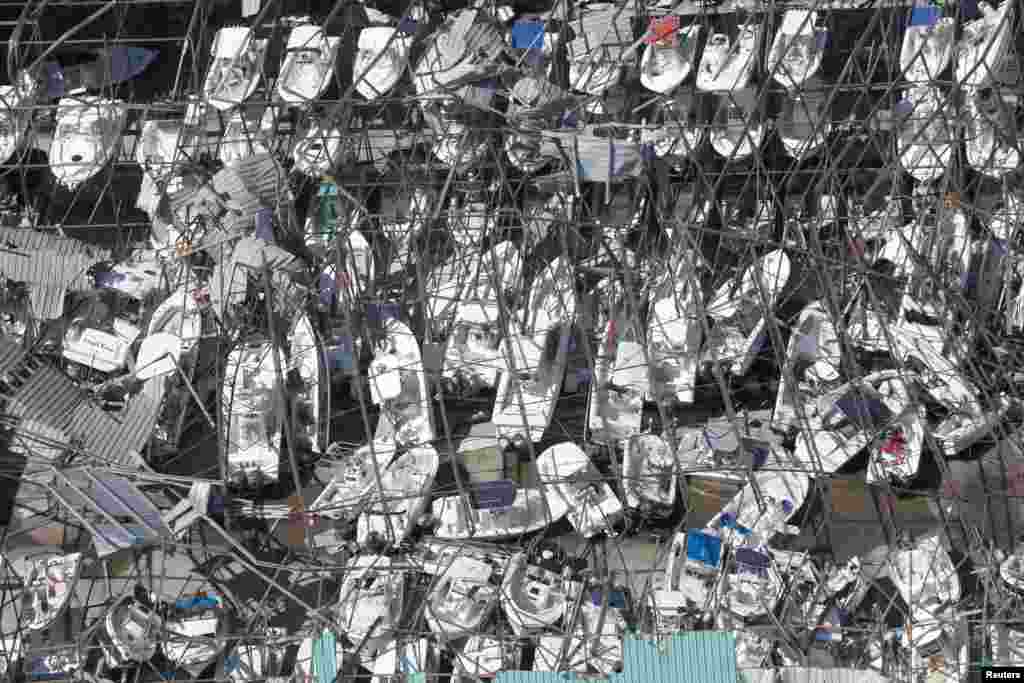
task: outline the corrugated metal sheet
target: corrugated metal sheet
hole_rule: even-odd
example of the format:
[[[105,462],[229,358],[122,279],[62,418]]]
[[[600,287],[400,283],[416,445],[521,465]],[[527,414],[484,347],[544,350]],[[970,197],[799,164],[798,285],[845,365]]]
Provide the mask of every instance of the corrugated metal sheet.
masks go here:
[[[0,374],[7,373],[15,366],[22,362],[25,355],[23,348],[18,344],[8,339],[0,338]]]
[[[45,422],[55,428],[66,432],[73,415],[83,399],[83,393],[63,375],[50,366],[44,365],[30,375],[19,389],[11,395],[8,404],[8,412],[13,416],[19,418],[31,418]]]
[[[100,259],[92,254],[76,252],[65,248],[52,248],[28,244],[16,246],[18,253],[0,251],[0,274],[16,282],[24,282],[28,286],[32,312],[35,317],[45,320],[57,318],[63,313],[64,294],[66,290],[88,290],[94,285],[85,272]]]
[[[609,683],[737,683],[737,677],[735,633],[727,632],[714,632],[679,633],[667,638],[649,639],[627,636],[624,640],[623,672],[610,674],[607,679]],[[506,671],[497,673],[497,683],[564,683],[571,680],[582,680],[591,678],[565,673]]]
[[[889,683],[891,679],[871,670],[808,668],[785,668],[780,670],[780,683]]]

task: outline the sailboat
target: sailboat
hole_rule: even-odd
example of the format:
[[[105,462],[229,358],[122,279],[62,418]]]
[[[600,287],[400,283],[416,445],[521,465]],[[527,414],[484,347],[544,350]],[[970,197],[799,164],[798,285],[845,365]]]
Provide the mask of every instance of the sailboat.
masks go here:
[[[951,160],[956,137],[951,123],[954,119],[943,94],[937,88],[924,86],[907,91],[903,101],[911,113],[899,127],[896,144],[900,163],[904,169],[917,180],[927,182],[937,179],[945,172]]]
[[[569,344],[576,307],[574,287],[569,262],[559,257],[536,275],[524,313],[525,318],[521,334],[514,334],[511,341],[515,367],[501,375],[492,417],[498,437],[512,439],[519,435],[536,442],[540,441],[550,422],[562,384],[568,358]]]
[[[302,139],[298,141],[293,150],[293,156],[296,170],[308,176],[315,178],[332,173],[344,166],[346,147],[344,143],[344,137],[338,128],[329,128],[316,122],[311,125]]]
[[[727,570],[720,585],[720,597],[724,606],[730,613],[743,620],[755,620],[772,612],[781,596],[784,588],[784,582],[775,566],[771,555],[765,547],[742,546],[735,549],[726,563]]]
[[[696,287],[695,265],[697,256],[689,250],[683,250],[676,264],[653,290],[647,322],[647,338],[649,353],[652,398],[659,402],[669,399],[684,404],[692,404],[694,400],[703,332],[699,315],[700,293]]]
[[[256,40],[251,29],[243,26],[232,26],[218,29],[211,47],[212,58],[203,87],[203,94],[206,101],[217,110],[226,111],[238,106],[254,94],[260,81],[267,48],[268,40]]]
[[[230,115],[225,125],[217,151],[217,159],[227,167],[236,165],[245,159],[258,155],[269,154],[268,141],[259,129],[255,121],[250,117],[245,116],[241,110],[234,110]]]
[[[519,636],[551,626],[562,617],[566,605],[567,597],[565,582],[562,576],[550,570],[531,563],[525,553],[516,553],[505,570],[502,586],[503,599],[502,604],[507,618],[515,633]]]
[[[740,278],[725,283],[716,291],[706,309],[714,322],[709,339],[704,342],[704,362],[713,362],[716,358],[736,376],[742,376],[748,373],[768,340],[765,316],[773,310],[789,280],[791,269],[790,259],[783,250],[775,249],[761,256],[745,270]]]
[[[759,18],[752,17],[740,29],[734,41],[727,35],[720,33],[710,36],[705,45],[696,83],[698,89],[708,92],[730,92],[744,89],[750,84],[760,48],[762,29]]]
[[[907,384],[916,378],[912,375],[887,377],[876,382],[875,386],[893,417],[868,448],[869,458],[866,481],[870,483],[889,481],[899,486],[907,486],[918,473],[927,429],[925,407],[911,398],[912,388]]]
[[[436,578],[436,584],[428,596],[425,617],[428,626],[444,640],[454,640],[481,632],[483,624],[488,620],[498,605],[499,589],[491,580],[494,570],[490,564],[469,558],[459,557]]]
[[[349,519],[360,513],[365,499],[377,488],[378,475],[383,479],[384,473],[396,454],[396,447],[393,441],[377,441],[363,445],[351,452],[333,460],[330,465],[331,479],[310,507],[310,511],[326,518],[340,520]]]
[[[643,353],[643,340],[638,330],[637,320],[630,313],[633,307],[617,281],[604,279],[595,287],[594,296],[601,311],[599,324],[604,330],[602,343],[595,353],[595,377],[591,385],[588,407],[588,424],[592,439],[609,443],[624,439],[640,431],[644,396],[649,392],[648,370]]]
[[[677,462],[668,444],[663,438],[654,434],[642,434],[631,437],[624,442],[624,454],[622,466],[622,474],[625,505],[631,508],[645,510],[649,508],[655,516],[670,516],[674,510],[677,493]]]
[[[121,134],[126,122],[127,113],[121,101],[86,95],[74,95],[61,98],[57,106],[56,130],[49,147],[49,162],[52,172],[62,185],[73,190],[100,172],[117,153],[120,144]]]
[[[549,491],[562,497],[567,504],[569,521],[579,534],[586,538],[590,538],[601,532],[611,532],[613,527],[624,514],[623,505],[580,447],[572,442],[563,442],[549,447],[537,457],[536,465],[539,478]]]
[[[379,499],[370,503],[360,516],[357,525],[357,541],[363,545],[375,536],[391,546],[399,545],[407,539],[429,504],[430,492],[439,464],[439,457],[433,446],[424,445],[412,448],[398,456],[381,473],[381,488],[374,488],[373,497]]]
[[[775,35],[771,48],[765,61],[765,71],[789,91],[799,89],[820,70],[827,34],[818,29],[818,13],[812,10],[793,9],[783,12],[781,24]]]
[[[330,83],[342,38],[326,35],[322,28],[308,23],[304,23],[293,27],[289,35],[285,50],[286,54],[276,86],[277,92],[283,101],[294,106],[301,106],[313,102],[326,90]]]
[[[798,420],[797,404],[810,399],[817,387],[827,387],[839,379],[841,357],[838,336],[831,317],[820,302],[813,302],[801,311],[788,343],[785,361],[785,370],[781,376],[772,419],[773,424],[784,431],[796,425]],[[790,373],[795,384],[791,384]]]
[[[934,7],[915,7],[911,9],[910,25],[905,29],[900,55],[900,67],[904,78],[913,85],[926,85],[938,79],[950,64],[956,45],[956,25],[954,17],[940,17],[941,9]]]
[[[401,78],[407,67],[413,37],[401,34],[397,29],[385,26],[371,26],[361,30],[358,37],[357,54],[353,69],[356,91],[367,100],[371,101],[389,94]]]
[[[70,597],[75,591],[81,571],[82,556],[79,552],[68,555],[44,558],[30,561],[25,575],[22,595],[23,619],[22,627],[30,631],[39,631],[49,627],[66,608]]]
[[[186,598],[177,600],[170,616],[164,622],[165,633],[162,645],[163,653],[170,662],[189,671],[197,677],[221,652],[225,646],[221,631],[226,617],[225,606],[220,596],[207,595],[197,600]]]
[[[983,0],[976,5],[983,16],[966,23],[963,27],[962,36],[957,48],[957,59],[955,69],[955,79],[964,88],[981,88],[992,85],[1005,61],[1014,36],[1014,16],[1016,3],[1011,0],[1003,0],[996,9]]]
[[[338,616],[341,626],[352,645],[360,650],[360,655],[364,660],[373,661],[394,638],[404,608],[405,592],[405,577],[403,572],[392,567],[390,557],[378,555],[359,555],[349,566],[342,583],[338,607]]]
[[[905,537],[900,539],[900,547],[888,557],[886,576],[892,581],[910,611],[908,621],[914,625],[914,647],[918,652],[930,650],[932,645],[940,645],[945,636],[941,621],[952,616],[951,612],[955,609],[962,596],[962,588],[958,572],[949,553],[943,546],[938,536],[931,534],[912,541]]]
[[[708,522],[707,527],[717,531],[725,543],[731,546],[752,542],[767,545],[775,534],[799,535],[800,528],[787,523],[805,502],[810,489],[809,479],[804,471],[759,471],[752,474],[757,490],[748,483],[736,493],[722,509]]]
[[[664,94],[670,93],[683,83],[694,69],[698,56],[698,49],[703,27],[700,23],[692,23],[663,40],[647,46],[642,57],[640,67],[640,79],[643,86],[653,92]]]
[[[458,495],[441,497],[433,502],[432,513],[439,523],[435,536],[446,539],[461,539],[494,540],[513,538],[537,531],[565,517],[569,509],[568,503],[554,491],[543,492],[536,488],[517,488],[512,504],[508,507],[491,509],[474,509],[469,501]]]
[[[120,667],[132,662],[145,662],[154,657],[157,651],[159,638],[163,627],[163,621],[150,606],[130,594],[126,594],[116,601],[108,610],[104,619],[105,634],[109,641],[103,649],[106,660],[111,667]]]
[[[693,529],[675,534],[669,547],[667,563],[659,586],[653,594],[658,633],[671,633],[685,628],[685,619],[700,615],[707,606],[722,565],[722,540],[718,534],[709,529]]]
[[[373,402],[381,407],[381,413],[378,434],[381,438],[392,438],[399,446],[410,446],[429,443],[434,439],[433,408],[424,370],[418,341],[407,325],[394,318],[389,318],[384,324],[383,335],[379,342],[369,369],[369,383]]]

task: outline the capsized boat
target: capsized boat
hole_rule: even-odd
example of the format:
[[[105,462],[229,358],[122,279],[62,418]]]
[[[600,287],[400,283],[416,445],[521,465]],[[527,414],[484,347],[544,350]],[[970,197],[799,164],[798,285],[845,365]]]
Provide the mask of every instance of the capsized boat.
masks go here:
[[[726,562],[727,570],[720,585],[720,598],[727,611],[744,620],[754,620],[773,612],[784,589],[784,581],[775,566],[768,548],[744,545],[735,549]]]
[[[996,79],[1005,60],[1014,36],[1014,16],[1016,3],[1009,0],[1004,0],[995,9],[988,2],[982,1],[977,4],[982,16],[966,23],[963,27],[962,36],[957,47],[957,60],[955,70],[955,78],[962,87],[973,88],[982,88],[991,85]]]
[[[818,13],[812,10],[792,9],[784,12],[780,26],[776,33],[765,63],[765,71],[788,90],[792,91],[800,88],[820,70],[828,34],[818,27]]]
[[[710,36],[705,44],[700,66],[698,70],[696,84],[698,89],[709,92],[736,91],[746,88],[750,83],[757,60],[762,36],[762,29],[759,16],[753,15],[740,29],[734,41],[728,35],[720,33]]]
[[[549,447],[537,457],[536,464],[538,476],[550,495],[560,495],[568,507],[569,523],[585,538],[590,538],[601,532],[611,533],[614,525],[620,520],[624,513],[622,504],[612,489],[579,446],[572,442],[563,442]]]
[[[343,579],[338,606],[338,616],[340,624],[353,646],[360,649],[360,656],[366,661],[373,661],[394,638],[404,608],[405,592],[405,576],[402,571],[392,568],[390,557],[378,555],[360,555],[352,561]]]
[[[211,48],[212,60],[204,83],[203,94],[207,103],[221,111],[226,111],[240,105],[254,94],[261,78],[268,42],[267,40],[256,40],[250,28],[239,26],[219,28],[214,38]]]
[[[398,545],[407,539],[429,504],[430,491],[438,469],[439,457],[434,447],[428,444],[411,448],[394,459],[381,473],[381,488],[374,487],[371,502],[359,517],[357,528],[357,539],[361,546],[376,538],[391,546]]]
[[[695,397],[696,381],[700,358],[700,349],[703,333],[699,312],[700,297],[695,270],[697,256],[689,250],[683,250],[675,266],[651,292],[647,324],[647,338],[649,353],[652,398],[659,402],[669,399],[685,404],[692,404]]]
[[[49,627],[67,606],[70,596],[74,593],[81,572],[82,558],[81,553],[74,553],[65,556],[47,557],[30,561],[24,576],[24,586],[22,594],[22,627],[30,631],[38,631]]]
[[[674,510],[677,493],[677,462],[668,444],[663,438],[654,434],[643,434],[631,437],[624,442],[624,454],[622,467],[623,487],[626,506],[634,509],[649,510],[657,516],[670,516]]]
[[[942,17],[940,7],[913,7],[910,11],[910,25],[905,29],[900,55],[900,67],[904,78],[911,83],[917,85],[924,85],[937,80],[951,62],[956,44],[956,23],[954,17]]]
[[[302,105],[312,103],[329,87],[342,38],[326,35],[322,28],[311,24],[300,24],[291,29],[285,50],[286,54],[276,86],[278,94],[283,101],[291,105]]]
[[[676,533],[669,548],[667,561],[659,586],[653,593],[658,633],[673,633],[686,627],[686,621],[702,614],[708,608],[714,585],[722,566],[722,538],[711,529],[691,529],[684,533]]]
[[[924,86],[907,91],[900,105],[910,112],[899,128],[896,141],[897,151],[902,167],[918,181],[927,182],[937,179],[945,172],[951,160],[956,137],[952,123],[955,119],[941,91],[934,87]]]
[[[698,56],[698,49],[703,27],[700,23],[692,23],[672,34],[646,47],[640,65],[640,79],[643,86],[656,93],[667,94],[671,92],[685,81],[694,69]]]
[[[502,374],[498,388],[492,418],[498,437],[510,439],[520,436],[539,442],[549,425],[562,384],[568,357],[569,345],[576,308],[574,285],[569,261],[559,257],[536,275],[524,313],[525,318],[521,334],[514,335],[512,341],[514,365],[510,371]]]
[[[474,509],[470,503],[458,495],[441,497],[433,502],[432,513],[439,523],[435,536],[447,539],[462,539],[493,540],[518,537],[541,529],[565,517],[569,509],[566,500],[554,491],[544,491],[534,488],[517,488],[513,504],[507,507]]]
[[[131,662],[145,662],[155,656],[163,626],[163,621],[152,608],[152,603],[140,600],[142,595],[135,596],[128,594],[118,599],[109,609],[104,619],[105,634],[110,643],[103,643],[105,658],[110,666],[119,667]]]
[[[57,106],[56,130],[49,146],[49,162],[51,170],[62,185],[73,190],[100,172],[117,153],[127,114],[121,101],[96,96],[78,95],[61,98]]]
[[[368,372],[372,401],[382,408],[378,433],[382,438],[392,438],[399,446],[410,446],[429,443],[434,439],[433,408],[424,370],[419,345],[415,336],[405,324],[394,318],[390,318],[384,323],[383,335],[379,342]]]
[[[520,636],[551,626],[562,617],[567,601],[566,582],[564,577],[550,570],[532,563],[525,553],[517,553],[511,560],[504,574],[502,586],[503,599],[502,604],[507,618],[515,633]]]
[[[494,575],[494,569],[489,563],[469,558],[458,557],[437,577],[435,586],[430,592],[424,615],[428,626],[440,637],[446,640],[454,640],[481,632],[483,625],[490,617],[498,605],[499,587],[491,580]]]

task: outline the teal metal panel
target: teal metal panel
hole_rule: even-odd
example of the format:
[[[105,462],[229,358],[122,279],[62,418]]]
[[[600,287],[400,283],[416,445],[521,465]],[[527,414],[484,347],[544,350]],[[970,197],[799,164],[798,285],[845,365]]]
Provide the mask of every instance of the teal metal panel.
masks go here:
[[[608,683],[737,683],[737,675],[735,634],[728,632],[709,632],[678,633],[669,637],[654,639],[626,636],[624,643],[624,659],[622,672],[608,675]],[[563,683],[584,679],[570,673],[505,671],[497,674],[496,683]]]

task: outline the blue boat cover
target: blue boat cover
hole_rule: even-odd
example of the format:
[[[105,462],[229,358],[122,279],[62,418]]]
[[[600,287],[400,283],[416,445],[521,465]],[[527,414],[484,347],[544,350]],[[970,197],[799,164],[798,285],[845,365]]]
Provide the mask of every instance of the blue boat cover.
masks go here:
[[[509,480],[498,480],[489,482],[482,482],[474,486],[473,496],[475,509],[497,509],[510,507],[514,503],[517,487],[516,482]]]
[[[616,590],[611,590],[608,595],[608,604],[610,608],[625,609],[626,605],[625,596],[624,592]],[[601,606],[603,599],[603,592],[600,590],[593,590],[591,597],[593,606]]]
[[[911,14],[910,26],[931,26],[938,22],[941,15],[941,10],[935,6],[922,6],[913,8]]]
[[[512,44],[513,48],[524,49],[542,49],[544,46],[544,39],[545,25],[543,22],[520,19],[516,21],[512,28]]]
[[[753,548],[745,547],[740,547],[735,552],[735,560],[739,569],[758,574],[763,576],[767,574],[768,567],[770,566],[770,559],[768,555]]]
[[[686,545],[686,556],[688,560],[697,561],[716,569],[720,564],[722,542],[721,538],[698,529],[687,530]]]

